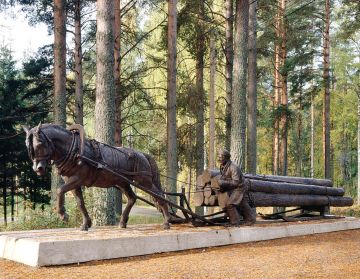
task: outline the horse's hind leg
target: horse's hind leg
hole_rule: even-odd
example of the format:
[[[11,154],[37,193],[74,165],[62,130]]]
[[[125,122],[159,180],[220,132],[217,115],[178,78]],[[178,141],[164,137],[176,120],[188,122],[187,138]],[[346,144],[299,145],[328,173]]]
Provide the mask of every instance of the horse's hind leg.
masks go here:
[[[77,188],[72,191],[76,199],[77,203],[78,206],[81,212],[83,219],[83,223],[80,228],[82,231],[86,231],[92,226],[92,222],[86,209],[82,193],[81,187],[80,187],[78,188]]]
[[[129,216],[130,211],[136,201],[136,196],[132,189],[131,189],[130,185],[117,185],[116,187],[122,191],[125,195],[127,198],[127,204],[125,208],[122,213],[120,220],[119,225],[121,228],[126,228]]]

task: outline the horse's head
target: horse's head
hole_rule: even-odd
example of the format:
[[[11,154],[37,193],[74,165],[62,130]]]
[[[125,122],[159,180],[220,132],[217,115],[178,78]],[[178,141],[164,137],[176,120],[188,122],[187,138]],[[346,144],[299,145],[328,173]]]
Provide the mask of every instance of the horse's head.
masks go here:
[[[33,163],[33,169],[37,174],[41,176],[45,174],[46,168],[48,164],[50,164],[52,153],[53,155],[53,146],[52,142],[48,137],[41,129],[41,122],[37,127],[30,130],[26,126],[22,126],[26,133],[26,144],[29,156]]]

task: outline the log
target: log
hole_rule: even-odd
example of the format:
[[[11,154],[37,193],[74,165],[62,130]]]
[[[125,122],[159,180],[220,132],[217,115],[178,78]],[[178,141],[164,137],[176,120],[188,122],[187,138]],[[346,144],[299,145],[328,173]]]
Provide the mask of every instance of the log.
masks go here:
[[[211,196],[212,192],[211,186],[210,184],[206,184],[204,188],[204,190],[203,194],[205,198],[209,198]]]
[[[206,206],[210,204],[210,198],[208,197],[204,197],[204,205]]]
[[[249,191],[254,192],[261,192],[279,194],[289,194],[293,195],[300,194],[306,195],[307,194],[313,195],[338,196],[343,196],[345,192],[343,188],[323,187],[325,186],[308,185],[296,184],[279,182],[275,182],[256,180],[250,180],[249,187]]]
[[[209,205],[212,206],[216,206],[218,205],[217,200],[217,196],[215,195],[211,195],[209,198]]]
[[[202,174],[202,178],[205,183],[210,183],[211,179],[212,178],[220,174],[220,170],[214,169],[206,169]]]
[[[196,189],[198,190],[202,189],[201,190],[205,187],[206,182],[205,184],[202,173],[201,175],[199,175],[196,179]]]
[[[295,177],[268,175],[260,175],[244,174],[245,178],[248,178],[250,182],[249,189],[249,195],[254,200],[255,206],[272,207],[285,207],[294,206],[313,207],[336,206],[351,206],[353,202],[352,198],[346,197],[342,197],[345,191],[341,188],[332,188],[332,180]],[[202,196],[202,201],[199,197],[197,205],[201,200],[203,206],[205,202],[209,206],[217,205],[224,209],[228,200],[228,193],[220,193],[218,180],[220,177],[220,170],[205,170],[201,176],[201,184],[208,190],[209,183],[213,192],[216,191],[216,196],[212,195],[210,191],[206,193],[206,201],[204,201],[204,192],[201,192]]]
[[[204,197],[203,192],[202,190],[198,190],[194,193],[193,197],[193,201],[195,206],[202,206],[204,201]]]
[[[280,194],[276,194],[257,192],[250,192],[249,196],[253,200],[256,207],[279,206],[279,207],[300,206],[316,207],[329,206],[327,205],[340,207],[343,206],[349,206],[353,205],[353,199],[349,197],[330,196],[312,195],[298,195]]]
[[[250,174],[244,174],[244,177],[249,179],[256,180],[260,180],[274,182],[283,182],[295,184],[306,184],[319,186],[323,186],[332,187],[333,185],[331,180],[327,179],[319,179],[300,177],[285,176],[269,175],[264,175],[256,174],[258,175]],[[212,178],[220,174],[220,170],[216,169],[206,169],[202,174],[202,178],[204,182],[204,184],[209,183],[211,179]]]
[[[303,184],[310,185],[323,186],[332,187],[333,185],[331,180],[327,179],[319,179],[300,177],[285,176],[269,175],[262,175],[244,174],[244,177],[249,179],[256,180],[260,180],[272,182],[281,182],[297,184]]]
[[[211,190],[212,188],[215,192],[216,191],[220,190],[219,180],[221,176],[219,174],[218,176],[212,177],[211,180],[210,185],[211,183]]]

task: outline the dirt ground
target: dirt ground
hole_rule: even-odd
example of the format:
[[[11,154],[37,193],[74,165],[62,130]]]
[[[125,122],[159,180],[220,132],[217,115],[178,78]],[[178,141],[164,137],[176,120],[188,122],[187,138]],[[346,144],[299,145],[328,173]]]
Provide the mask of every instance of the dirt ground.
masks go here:
[[[6,260],[0,259],[0,278],[50,278],[54,279],[67,278],[144,278],[148,279],[157,278],[175,279],[180,278],[212,279],[219,278],[324,278],[360,278],[360,230],[347,231],[274,240],[204,249],[200,249],[187,251],[104,261],[95,261],[81,264],[52,267],[33,268]]]

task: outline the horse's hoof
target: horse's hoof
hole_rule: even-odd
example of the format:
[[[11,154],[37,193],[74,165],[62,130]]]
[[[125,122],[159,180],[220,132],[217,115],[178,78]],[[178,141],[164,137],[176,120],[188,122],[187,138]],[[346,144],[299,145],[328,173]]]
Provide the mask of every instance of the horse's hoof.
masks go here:
[[[89,229],[88,225],[82,225],[80,228],[81,231],[88,231],[88,227]]]
[[[123,222],[120,222],[119,225],[120,228],[126,228],[127,226],[127,224]]]
[[[170,229],[170,224],[168,223],[164,223],[163,225],[163,229],[167,230]]]

